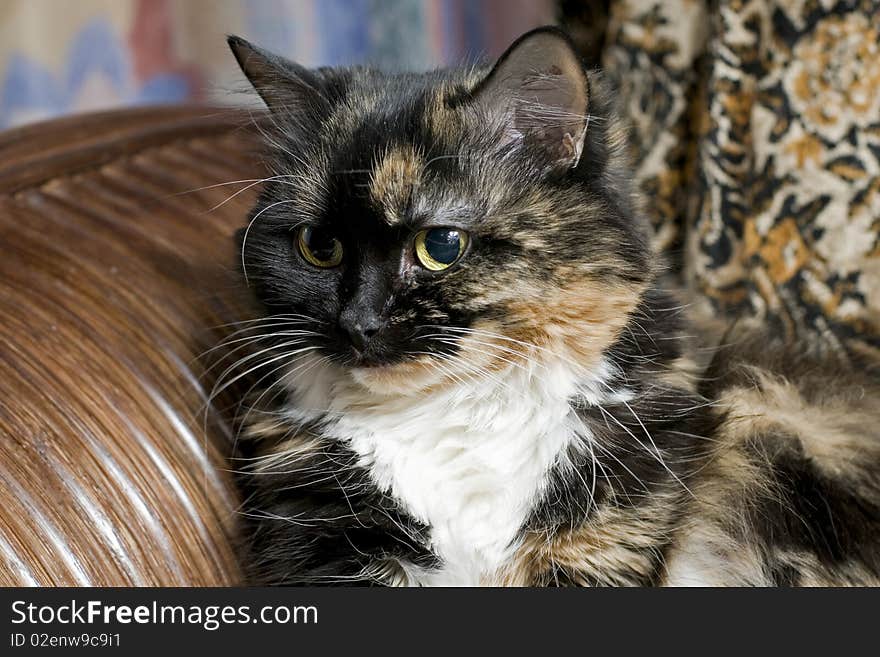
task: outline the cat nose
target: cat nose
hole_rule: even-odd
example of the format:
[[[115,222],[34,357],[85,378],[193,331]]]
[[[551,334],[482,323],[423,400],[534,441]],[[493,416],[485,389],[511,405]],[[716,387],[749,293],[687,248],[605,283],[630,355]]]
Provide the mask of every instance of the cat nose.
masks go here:
[[[354,309],[348,309],[340,315],[339,325],[348,336],[352,346],[359,351],[364,351],[372,340],[382,327],[382,320],[376,315],[358,312]]]

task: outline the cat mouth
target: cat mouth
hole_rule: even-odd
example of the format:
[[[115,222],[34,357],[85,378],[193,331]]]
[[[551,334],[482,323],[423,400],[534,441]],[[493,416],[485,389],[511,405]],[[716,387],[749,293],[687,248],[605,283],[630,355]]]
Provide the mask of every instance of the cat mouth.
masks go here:
[[[390,365],[387,361],[380,359],[373,355],[367,354],[360,354],[353,357],[351,363],[351,367],[358,368],[373,369],[377,369]]]
[[[415,355],[405,351],[385,350],[369,347],[365,350],[361,350],[353,346],[349,346],[344,362],[348,369],[374,372],[387,371],[422,360],[425,355]]]
[[[360,350],[352,346],[349,353],[349,361],[348,363],[351,368],[366,369],[377,369],[393,365],[392,361],[370,349]]]

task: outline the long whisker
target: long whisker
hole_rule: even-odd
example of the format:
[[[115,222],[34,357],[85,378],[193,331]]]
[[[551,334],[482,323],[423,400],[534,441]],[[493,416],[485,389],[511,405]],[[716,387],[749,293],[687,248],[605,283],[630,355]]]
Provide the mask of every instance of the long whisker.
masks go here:
[[[214,363],[208,366],[203,370],[200,379],[204,377],[234,354],[255,345],[264,344],[271,344],[273,340],[284,338],[295,338],[320,337],[319,333],[307,330],[286,330],[251,335],[226,341],[206,351],[199,359],[203,360],[206,356],[219,349],[228,348]],[[232,347],[235,343],[239,346]]]
[[[249,408],[239,424],[239,428],[233,441],[232,452],[234,454],[243,428],[246,427],[251,411],[255,408],[259,406],[263,398],[277,386],[281,385],[283,379],[279,379],[266,388]],[[257,381],[252,386],[242,397],[243,400],[247,398],[254,389],[260,386],[263,381],[279,371],[289,367],[289,363],[285,362],[265,374]],[[286,375],[290,376],[301,370],[309,371],[314,364],[307,361],[294,366]],[[287,354],[292,362],[298,356],[302,355],[303,351],[300,350]],[[236,416],[241,408],[241,401],[236,411]],[[275,398],[283,389],[283,385],[280,391],[275,392]]]
[[[241,250],[241,258],[242,270],[245,280],[245,284],[249,286],[250,283],[247,272],[245,258],[245,253],[247,241],[250,231],[257,219],[263,214],[274,207],[285,204],[294,203],[298,200],[295,199],[287,199],[275,202],[268,205],[255,214],[255,215],[248,224],[245,230],[242,241]]]
[[[218,330],[234,327],[245,327],[238,330],[244,330],[250,325],[258,324],[267,322],[286,321],[293,323],[300,321],[305,322],[310,322],[316,325],[325,323],[302,314],[284,314],[282,313],[241,320],[209,326],[210,331],[220,331]]]
[[[283,359],[289,359],[293,356],[318,349],[318,346],[309,346],[298,349],[294,352],[290,352],[275,356],[248,369],[244,372],[240,373],[221,386],[219,382],[223,380],[223,376],[215,386],[209,398],[211,401],[225,390],[239,380],[249,375],[260,368]],[[281,348],[281,345],[262,350],[260,354]],[[286,346],[291,346],[301,343],[301,341],[295,341],[287,344]],[[235,370],[238,364],[234,367],[230,366],[227,371]],[[249,360],[253,358],[253,355],[246,358]]]

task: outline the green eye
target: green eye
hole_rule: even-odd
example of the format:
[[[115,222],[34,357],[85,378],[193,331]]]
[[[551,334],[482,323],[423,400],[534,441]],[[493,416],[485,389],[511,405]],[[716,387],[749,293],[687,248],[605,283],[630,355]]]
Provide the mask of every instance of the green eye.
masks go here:
[[[301,254],[310,264],[322,268],[330,268],[338,266],[342,262],[343,251],[341,242],[326,231],[320,228],[311,226],[303,226],[298,230],[297,241],[298,248]]]
[[[465,232],[448,228],[434,228],[419,232],[415,239],[415,250],[417,259],[422,266],[431,271],[440,271],[446,269],[455,263],[465,251],[468,243],[468,237]]]

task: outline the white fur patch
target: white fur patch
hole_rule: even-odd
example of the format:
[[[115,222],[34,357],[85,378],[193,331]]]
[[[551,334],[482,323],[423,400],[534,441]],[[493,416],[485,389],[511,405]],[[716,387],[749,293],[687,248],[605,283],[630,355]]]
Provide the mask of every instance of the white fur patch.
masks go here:
[[[429,573],[407,569],[414,584],[441,585],[477,585],[487,581],[513,555],[519,533],[545,486],[548,470],[557,462],[576,433],[586,439],[584,426],[573,416],[568,400],[575,394],[596,399],[606,396],[584,388],[565,363],[546,364],[539,373],[512,366],[492,380],[448,386],[440,391],[407,396],[374,392],[356,381],[356,375],[332,366],[305,367],[306,377],[291,380],[293,406],[288,411],[294,421],[330,418],[323,433],[348,445],[357,454],[379,488],[395,497],[408,512],[430,528],[431,549],[443,560],[443,569]]]

